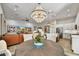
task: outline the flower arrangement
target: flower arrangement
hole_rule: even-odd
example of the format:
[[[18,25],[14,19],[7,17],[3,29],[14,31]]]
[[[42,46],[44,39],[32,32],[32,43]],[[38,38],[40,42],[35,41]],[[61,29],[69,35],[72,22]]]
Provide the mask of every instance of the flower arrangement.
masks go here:
[[[44,38],[42,37],[44,36],[38,35],[35,37],[35,42],[38,43],[42,43]]]
[[[38,31],[36,31],[33,33],[34,45],[39,46],[43,46],[44,38],[45,40],[45,35],[42,29],[38,29]]]

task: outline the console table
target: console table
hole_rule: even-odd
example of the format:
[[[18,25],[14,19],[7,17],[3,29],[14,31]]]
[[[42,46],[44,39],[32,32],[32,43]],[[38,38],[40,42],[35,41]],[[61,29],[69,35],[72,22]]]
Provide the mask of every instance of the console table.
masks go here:
[[[64,51],[62,47],[56,43],[50,40],[45,40],[44,43],[44,47],[42,48],[34,48],[33,45],[33,40],[30,40],[26,41],[17,46],[16,49],[15,55],[18,56],[64,56]]]

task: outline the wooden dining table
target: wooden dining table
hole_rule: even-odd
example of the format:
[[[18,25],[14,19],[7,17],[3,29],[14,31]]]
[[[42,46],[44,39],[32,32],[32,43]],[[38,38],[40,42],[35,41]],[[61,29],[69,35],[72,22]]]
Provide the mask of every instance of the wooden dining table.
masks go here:
[[[33,40],[30,40],[26,41],[17,46],[16,49],[15,55],[18,56],[64,56],[64,49],[58,44],[57,43],[50,40],[45,40],[44,42],[44,46],[41,48],[35,48],[33,42]]]

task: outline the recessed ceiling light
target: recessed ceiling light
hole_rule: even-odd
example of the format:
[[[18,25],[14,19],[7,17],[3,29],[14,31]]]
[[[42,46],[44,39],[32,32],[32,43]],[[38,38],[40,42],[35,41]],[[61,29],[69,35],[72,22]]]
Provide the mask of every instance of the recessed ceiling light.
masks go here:
[[[18,10],[16,9],[15,7],[14,11]]]
[[[14,11],[18,10],[16,9],[20,7],[18,5],[14,5]]]
[[[67,9],[67,12],[70,12],[70,9]]]

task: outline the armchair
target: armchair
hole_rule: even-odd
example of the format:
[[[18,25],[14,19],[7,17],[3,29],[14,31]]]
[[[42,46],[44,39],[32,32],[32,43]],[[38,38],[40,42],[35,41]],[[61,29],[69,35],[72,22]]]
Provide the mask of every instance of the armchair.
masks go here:
[[[7,49],[7,45],[5,41],[4,40],[0,40],[0,56],[11,56],[11,54],[9,50]]]

